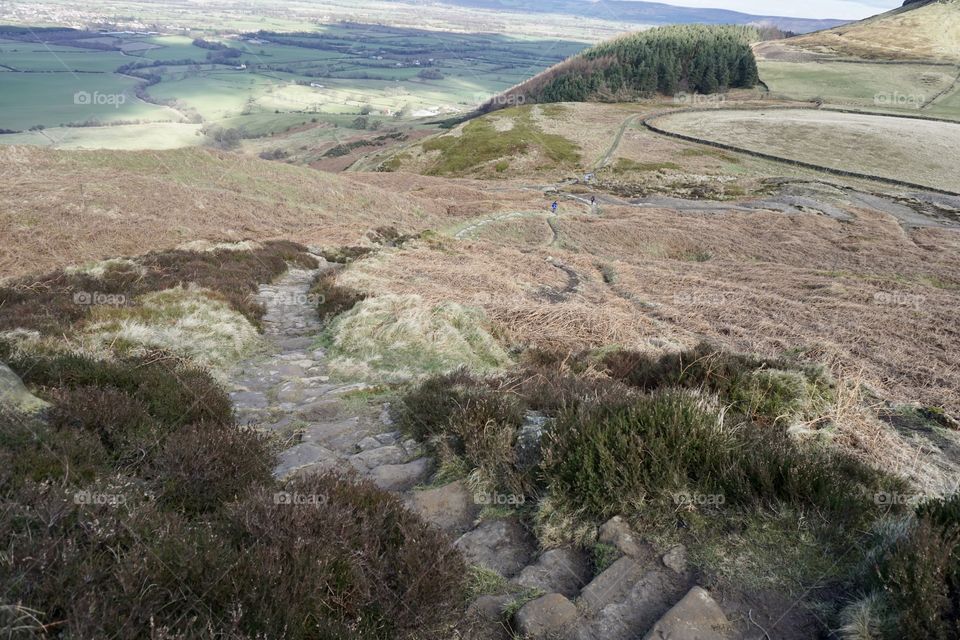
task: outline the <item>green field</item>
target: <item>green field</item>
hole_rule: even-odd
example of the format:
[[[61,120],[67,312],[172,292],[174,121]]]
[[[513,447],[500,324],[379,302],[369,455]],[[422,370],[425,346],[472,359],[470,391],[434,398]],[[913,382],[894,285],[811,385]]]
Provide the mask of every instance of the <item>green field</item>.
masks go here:
[[[146,103],[136,98],[133,91],[138,82],[134,79],[112,74],[36,73],[7,73],[0,74],[0,128],[21,131],[39,125],[53,127],[65,124],[95,121],[105,122],[138,120],[159,122],[180,120],[179,114],[168,108]]]
[[[162,150],[199,145],[203,142],[199,125],[180,123],[151,123],[145,124],[99,127],[49,128],[45,130],[0,136],[0,142],[10,144],[24,144],[64,149]]]
[[[586,43],[484,34],[448,33],[370,25],[341,23],[317,26],[313,31],[296,33],[268,32],[202,36],[211,46],[196,46],[193,39],[201,34],[165,35],[110,32],[45,36],[42,43],[10,30],[0,46],[0,129],[19,131],[85,123],[197,123],[241,129],[246,137],[268,135],[305,122],[304,115],[339,126],[364,113],[383,121],[407,121],[468,111],[478,103],[583,48]],[[96,129],[82,134],[51,136],[54,140],[80,140],[95,147]],[[147,102],[137,98],[135,89],[149,78],[155,79],[145,89]],[[38,138],[6,135],[0,142]],[[122,50],[82,48],[83,43]],[[116,145],[115,137],[106,135],[103,144]],[[91,96],[89,101],[73,99],[82,92]]]

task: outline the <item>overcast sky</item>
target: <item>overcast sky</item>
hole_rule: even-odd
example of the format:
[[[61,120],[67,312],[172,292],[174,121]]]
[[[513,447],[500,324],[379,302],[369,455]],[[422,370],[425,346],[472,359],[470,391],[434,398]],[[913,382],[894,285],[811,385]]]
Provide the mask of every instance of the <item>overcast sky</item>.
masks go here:
[[[665,3],[678,6],[724,8],[754,14],[812,18],[859,19],[883,12],[901,5],[903,0],[658,0]]]

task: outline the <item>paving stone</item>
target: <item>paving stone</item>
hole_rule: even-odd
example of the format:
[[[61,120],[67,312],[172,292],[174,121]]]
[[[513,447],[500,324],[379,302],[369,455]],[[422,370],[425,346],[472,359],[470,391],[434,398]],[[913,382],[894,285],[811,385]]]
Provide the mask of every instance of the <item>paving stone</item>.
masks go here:
[[[543,553],[534,564],[527,566],[511,582],[523,587],[540,590],[549,593],[558,593],[570,598],[575,597],[590,578],[590,568],[588,560],[583,552],[570,548],[548,550]]]
[[[578,612],[576,606],[561,594],[551,593],[526,603],[514,616],[515,625],[521,637],[535,639],[548,638],[564,631],[576,620]]]
[[[372,469],[379,466],[386,465],[400,465],[406,462],[409,457],[405,450],[399,446],[389,445],[361,452],[351,457],[351,460],[358,460],[367,468]]]
[[[655,624],[653,628],[644,636],[644,640],[725,640],[730,637],[728,633],[729,622],[717,603],[704,588],[695,586]]]
[[[480,510],[480,506],[476,503],[472,494],[465,486],[462,481],[456,481],[441,487],[419,491],[415,491],[407,497],[407,506],[424,520],[444,530],[459,534],[466,532],[472,525]]]
[[[427,458],[421,458],[405,464],[383,465],[371,470],[369,475],[376,485],[385,490],[399,492],[408,490],[427,479],[432,469],[432,461]]]
[[[274,476],[283,479],[307,467],[331,468],[337,464],[338,458],[334,452],[315,443],[303,442],[279,454],[278,463],[274,470]]]
[[[575,640],[635,640],[648,630],[686,591],[686,583],[674,573],[659,566],[646,570],[633,558],[624,556],[584,588],[578,601],[582,609],[589,615],[579,622],[571,636]]]
[[[516,518],[486,520],[474,529],[462,535],[455,543],[455,547],[459,549],[468,563],[481,565],[495,571],[508,578],[515,575],[528,564],[534,552],[535,543],[531,536],[522,526]]]

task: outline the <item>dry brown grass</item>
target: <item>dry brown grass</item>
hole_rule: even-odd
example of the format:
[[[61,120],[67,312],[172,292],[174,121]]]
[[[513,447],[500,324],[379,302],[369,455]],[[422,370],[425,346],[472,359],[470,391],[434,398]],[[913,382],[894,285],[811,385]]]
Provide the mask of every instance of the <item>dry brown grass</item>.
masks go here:
[[[513,201],[529,203],[530,195],[523,192],[483,194],[483,185],[466,181],[448,181],[395,174],[378,176],[336,175],[257,159],[199,149],[158,152],[67,152],[25,147],[0,147],[0,275],[0,279],[120,255],[131,255],[171,248],[196,239],[218,240],[259,239],[282,237],[308,243],[335,245],[358,243],[369,228],[389,223],[406,232],[444,224],[456,219],[511,207]]]
[[[794,350],[815,361],[839,363],[862,371],[864,381],[886,397],[900,401],[916,401],[960,411],[960,368],[956,359],[960,344],[954,313],[960,296],[960,233],[938,229],[906,231],[887,214],[860,210],[854,222],[839,222],[822,216],[755,213],[680,214],[670,210],[605,207],[603,216],[561,215],[561,248],[519,241],[512,246],[480,240],[448,241],[439,246],[423,243],[355,265],[343,276],[345,283],[375,293],[417,293],[435,301],[448,300],[480,307],[516,344],[575,349],[619,344],[636,348],[671,348],[709,338],[729,348],[772,355]],[[618,276],[616,284],[605,284],[600,265],[611,266]],[[577,272],[576,288],[570,291],[570,276],[555,264],[563,264]]]
[[[894,12],[856,23],[791,39],[790,43],[805,48],[842,55],[873,59],[920,60],[943,59],[956,61],[960,59],[957,43],[960,39],[960,4],[952,0],[948,3],[936,2],[907,11]]]

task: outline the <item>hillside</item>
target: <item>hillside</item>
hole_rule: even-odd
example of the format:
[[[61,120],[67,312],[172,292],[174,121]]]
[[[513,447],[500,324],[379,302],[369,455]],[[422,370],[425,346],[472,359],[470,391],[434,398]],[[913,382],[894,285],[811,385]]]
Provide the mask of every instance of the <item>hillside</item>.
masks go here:
[[[960,62],[960,0],[933,0],[926,2],[914,2],[892,11],[855,23],[790,39],[789,44],[815,52],[879,60],[943,60]]]
[[[632,34],[599,44],[539,74],[486,103],[482,110],[490,111],[504,106],[536,102],[623,101],[660,94],[673,95],[681,91],[707,94],[731,88],[755,86],[758,78],[756,63],[749,43],[759,37],[754,29],[739,27],[713,27],[694,25],[665,27]]]
[[[448,222],[450,218],[510,206],[515,199],[528,200],[528,195],[504,193],[484,194],[475,185],[430,179],[388,176],[376,186],[367,185],[363,176],[333,174],[221,152],[197,149],[154,152],[106,151],[52,151],[29,147],[0,147],[0,173],[4,181],[0,194],[0,232],[5,240],[0,250],[0,274],[6,277],[110,257],[171,248],[193,240],[232,241],[248,238],[290,237],[305,242],[356,243],[368,229],[391,224],[401,229],[420,228]]]

